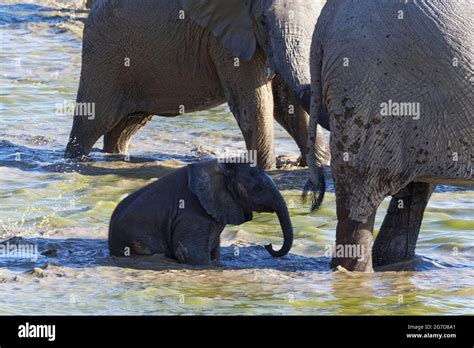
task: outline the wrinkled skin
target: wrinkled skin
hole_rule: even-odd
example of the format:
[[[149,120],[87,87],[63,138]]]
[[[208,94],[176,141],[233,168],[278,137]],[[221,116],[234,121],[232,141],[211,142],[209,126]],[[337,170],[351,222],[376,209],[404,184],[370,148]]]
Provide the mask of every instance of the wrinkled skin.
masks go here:
[[[314,34],[311,59],[312,98],[309,141],[308,148],[313,150],[316,141],[315,130],[322,104],[328,111],[331,133],[331,166],[336,192],[337,215],[336,246],[358,246],[364,248],[363,257],[355,258],[346,254],[333,256],[332,265],[356,271],[372,271],[374,267],[404,261],[414,257],[416,242],[425,207],[436,184],[447,184],[473,187],[474,183],[472,177],[474,93],[469,80],[473,75],[473,22],[469,15],[470,1],[428,1],[424,2],[382,1],[348,1],[330,1],[321,12]],[[373,247],[372,236],[376,209],[386,196],[393,196],[386,216]],[[420,103],[418,116],[414,104],[411,113],[385,115],[383,109],[389,101],[401,103]],[[313,187],[324,193],[320,168],[317,164],[317,154],[312,150],[308,156]]]
[[[272,180],[263,170],[243,163],[239,164],[219,163],[215,160],[190,165],[174,172],[132,194],[119,203],[112,216],[109,229],[109,248],[112,255],[121,256],[163,254],[184,264],[197,265],[207,265],[214,261],[218,261],[220,256],[220,235],[226,224],[241,224],[252,219],[252,212],[276,212],[280,222],[284,238],[283,245],[280,250],[274,250],[271,244],[265,246],[271,255],[278,257],[286,255],[291,248],[293,240],[293,230],[285,201]]]
[[[257,150],[258,166],[267,169],[273,167],[275,162],[273,122],[274,118],[291,134],[302,152],[302,164],[305,165],[308,115],[310,97],[309,52],[313,31],[321,6],[312,0],[261,0],[249,2],[237,0],[192,0],[170,1],[166,0],[106,1],[96,0],[88,3],[92,8],[85,25],[83,44],[83,61],[77,103],[95,103],[95,118],[91,119],[76,112],[65,156],[69,158],[80,158],[88,155],[97,140],[104,135],[104,152],[127,153],[131,137],[151,119],[152,115],[171,116],[202,110],[227,102],[241,129],[248,150]],[[320,143],[321,157],[329,162],[327,145]],[[273,82],[269,73],[269,67],[277,75]]]

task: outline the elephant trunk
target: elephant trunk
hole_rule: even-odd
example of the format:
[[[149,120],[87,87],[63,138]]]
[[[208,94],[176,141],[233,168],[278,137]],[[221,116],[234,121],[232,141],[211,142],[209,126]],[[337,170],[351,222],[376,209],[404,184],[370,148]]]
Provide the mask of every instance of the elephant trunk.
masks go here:
[[[270,18],[276,22],[271,22],[269,65],[278,74],[279,74],[294,95],[300,102],[304,109],[309,113],[311,97],[310,78],[310,51],[313,34],[316,22],[321,8],[312,0],[307,2],[297,2],[298,6],[286,10],[278,8],[284,4],[279,2],[274,5]]]
[[[293,242],[293,230],[291,221],[286,204],[282,196],[278,191],[278,198],[275,205],[275,211],[279,219],[280,225],[283,233],[284,241],[282,246],[280,250],[274,250],[272,244],[265,245],[266,250],[274,257],[281,257],[286,255],[290,250],[292,246]]]

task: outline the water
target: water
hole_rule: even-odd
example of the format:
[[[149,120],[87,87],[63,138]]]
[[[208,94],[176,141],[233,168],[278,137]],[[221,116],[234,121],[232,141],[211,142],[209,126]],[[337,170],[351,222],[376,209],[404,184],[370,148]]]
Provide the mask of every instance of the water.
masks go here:
[[[418,243],[416,260],[402,267],[405,271],[361,274],[330,271],[324,248],[334,241],[336,224],[334,194],[331,188],[322,210],[308,215],[308,206],[299,201],[300,190],[308,174],[306,170],[278,170],[271,173],[287,199],[295,230],[295,242],[291,254],[283,259],[272,259],[263,248],[263,244],[281,242],[277,217],[272,214],[255,214],[255,220],[240,226],[228,226],[223,235],[223,258],[221,264],[207,268],[184,267],[158,257],[121,261],[109,258],[106,239],[109,218],[116,204],[129,193],[187,163],[196,161],[215,151],[222,151],[226,147],[244,149],[244,144],[234,119],[226,106],[207,111],[175,118],[156,117],[133,138],[128,163],[120,156],[107,156],[98,151],[102,143],[96,145],[92,162],[76,164],[63,161],[62,157],[72,122],[72,116],[57,114],[57,104],[74,100],[79,80],[82,20],[86,15],[74,1],[1,1],[0,6],[1,61],[0,72],[0,239],[36,245],[41,255],[36,259],[0,258],[0,314],[322,314],[474,314],[474,228],[472,204],[473,191],[445,186],[438,189],[431,199],[425,215]],[[281,128],[276,127],[278,154],[297,153],[297,147]],[[376,226],[380,226],[388,202],[384,201],[377,215]]]

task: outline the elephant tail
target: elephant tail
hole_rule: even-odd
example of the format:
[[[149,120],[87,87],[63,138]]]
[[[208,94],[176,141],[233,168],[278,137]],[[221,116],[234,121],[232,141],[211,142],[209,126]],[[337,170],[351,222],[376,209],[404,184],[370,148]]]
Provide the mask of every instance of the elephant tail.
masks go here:
[[[316,128],[318,124],[317,117],[311,117],[309,131],[310,135],[308,139],[308,147],[307,158],[310,175],[304,186],[302,197],[304,202],[306,202],[309,194],[311,197],[311,211],[319,209],[324,199],[324,195],[326,192],[326,180],[324,176],[324,169],[318,162],[316,147]]]
[[[322,95],[321,84],[315,81],[321,81],[321,52],[312,52],[311,68],[312,88],[311,106],[310,119],[308,133],[307,162],[310,172],[310,177],[304,186],[302,195],[303,201],[306,201],[309,194],[312,196],[311,203],[311,211],[319,209],[323,201],[326,189],[326,185],[324,173],[322,166],[322,159],[318,157],[319,152],[317,146],[317,128],[323,108],[322,105]]]
[[[308,199],[308,195],[311,195],[311,211],[317,210],[320,208],[324,198],[326,187],[325,179],[322,167],[318,167],[317,180],[315,185],[312,178],[308,178],[304,186],[303,191],[302,198],[305,203]]]
[[[302,198],[305,203],[308,199],[309,194],[311,197],[311,211],[319,209],[323,201],[326,189],[326,185],[324,171],[322,164],[325,159],[320,156],[325,153],[318,147],[317,136],[317,128],[319,119],[319,115],[321,108],[318,104],[313,102],[312,105],[318,105],[317,113],[313,110],[311,111],[311,115],[308,132],[309,132],[307,155],[307,162],[310,172],[310,176],[304,185]]]

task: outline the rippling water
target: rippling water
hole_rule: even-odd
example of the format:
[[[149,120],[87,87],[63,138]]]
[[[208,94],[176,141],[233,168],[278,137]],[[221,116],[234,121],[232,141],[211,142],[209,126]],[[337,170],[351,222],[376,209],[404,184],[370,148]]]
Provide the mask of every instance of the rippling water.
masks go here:
[[[330,272],[324,250],[334,240],[336,223],[334,193],[330,190],[322,210],[308,215],[308,207],[299,201],[300,190],[308,174],[306,170],[278,170],[271,173],[287,199],[295,230],[295,245],[290,255],[282,259],[271,258],[261,245],[268,242],[281,243],[278,221],[273,214],[256,214],[254,220],[240,226],[228,226],[223,235],[223,258],[221,264],[203,269],[181,266],[158,257],[125,261],[111,259],[108,254],[106,238],[110,215],[117,203],[129,193],[183,165],[229,147],[244,149],[244,144],[234,119],[226,106],[207,111],[175,118],[156,117],[133,138],[128,162],[119,156],[107,156],[95,149],[92,162],[77,164],[63,161],[62,156],[72,121],[70,116],[56,113],[57,104],[74,100],[79,80],[82,21],[87,15],[75,1],[36,1],[32,3],[2,0],[0,4],[0,117],[0,239],[36,245],[41,255],[36,259],[0,258],[0,314],[474,314],[474,252],[473,191],[445,186],[439,187],[431,199],[425,215],[417,247],[417,258],[411,264],[401,265],[402,272],[389,271],[366,274]],[[277,126],[277,153],[297,153],[297,148],[286,134]],[[376,226],[380,226],[388,202],[384,201],[377,215]]]

